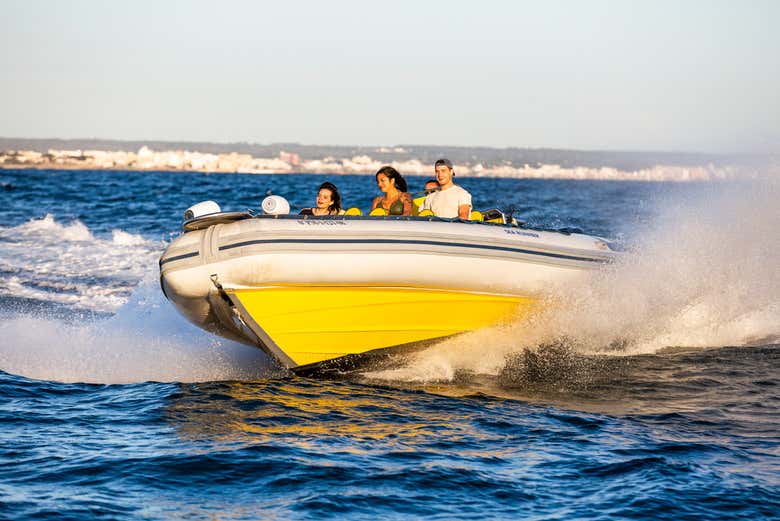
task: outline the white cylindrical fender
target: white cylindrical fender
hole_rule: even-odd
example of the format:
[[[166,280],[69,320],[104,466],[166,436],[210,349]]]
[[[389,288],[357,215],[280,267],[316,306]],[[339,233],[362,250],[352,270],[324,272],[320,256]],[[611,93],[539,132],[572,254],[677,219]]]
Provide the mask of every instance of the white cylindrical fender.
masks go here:
[[[203,201],[196,204],[187,209],[184,213],[184,220],[189,220],[206,215],[220,212],[221,210],[220,206],[214,201],[209,200],[207,201]]]
[[[263,211],[267,214],[276,215],[289,214],[290,210],[289,202],[283,197],[276,195],[272,195],[265,198],[262,202],[261,206]]]

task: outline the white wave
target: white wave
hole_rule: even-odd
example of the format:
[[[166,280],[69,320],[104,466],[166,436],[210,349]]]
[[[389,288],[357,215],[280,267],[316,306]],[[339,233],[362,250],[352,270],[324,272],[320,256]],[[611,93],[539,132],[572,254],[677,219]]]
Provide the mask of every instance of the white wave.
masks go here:
[[[599,274],[570,294],[563,293],[553,323],[566,335],[578,339],[584,348],[600,353],[616,341],[628,341],[628,353],[649,353],[668,346],[703,347],[750,344],[756,340],[770,341],[780,334],[780,215],[777,209],[780,183],[771,181],[744,185],[718,185],[704,198],[693,200],[673,200],[665,206],[659,226],[642,240],[637,250],[611,269]]]
[[[143,236],[128,233],[121,230],[112,230],[112,241],[114,244],[128,246],[138,246],[147,244],[148,241],[142,237]]]
[[[765,180],[740,186],[732,183],[713,185],[706,195],[691,199],[675,199],[661,202],[660,219],[638,237],[637,246],[619,262],[585,278],[580,284],[557,288],[541,313],[507,326],[470,333],[418,354],[404,368],[371,374],[375,378],[415,381],[451,380],[459,369],[497,375],[506,364],[507,356],[527,348],[562,342],[581,353],[618,355],[652,353],[669,346],[700,348],[722,346],[745,346],[780,342],[780,213],[776,204],[780,197],[780,181]]]
[[[11,233],[18,235],[39,239],[48,239],[55,238],[62,241],[93,241],[94,237],[85,225],[79,221],[75,221],[67,225],[57,223],[51,214],[47,214],[44,218],[30,220],[29,222],[14,228],[1,230],[0,234],[10,236]]]
[[[0,370],[30,378],[71,382],[122,383],[149,381],[203,381],[257,378],[275,374],[266,356],[258,349],[222,339],[202,331],[185,321],[164,298],[159,288],[157,259],[165,244],[120,230],[113,230],[110,238],[97,237],[79,220],[64,225],[48,215],[16,227],[0,229],[0,271],[5,274],[0,282],[0,295],[64,304],[72,310],[115,312],[109,319],[78,322],[39,315],[5,315],[0,322]]]
[[[62,304],[78,310],[88,310],[102,312],[108,312],[116,310],[126,303],[131,290],[130,286],[108,287],[98,284],[80,283],[64,280],[45,280],[41,278],[37,280],[36,287],[27,286],[25,279],[30,279],[29,274],[28,277],[9,276],[0,283],[0,293],[22,298],[48,303]]]
[[[0,296],[4,295],[65,304],[75,308],[103,312],[113,312],[126,302],[132,289],[152,266],[156,266],[157,258],[164,245],[161,241],[149,241],[142,236],[115,229],[110,239],[97,237],[80,221],[63,224],[56,221],[51,214],[41,219],[35,219],[16,227],[0,228],[0,272],[5,274],[0,282]]]
[[[260,350],[216,337],[198,329],[185,321],[161,295],[155,273],[150,273],[126,304],[111,318],[80,323],[38,316],[13,316],[0,321],[0,335],[4,340],[0,346],[0,370],[30,378],[53,381],[116,384],[150,381],[175,381],[184,382],[263,378],[280,374]]]

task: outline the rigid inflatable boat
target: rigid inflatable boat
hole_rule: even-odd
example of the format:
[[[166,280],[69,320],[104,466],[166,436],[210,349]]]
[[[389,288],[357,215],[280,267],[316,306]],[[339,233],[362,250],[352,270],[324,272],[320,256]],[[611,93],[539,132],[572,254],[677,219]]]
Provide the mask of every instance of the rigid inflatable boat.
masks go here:
[[[188,320],[210,332],[261,348],[287,368],[299,374],[350,366],[379,354],[389,354],[434,343],[457,334],[517,319],[530,312],[553,285],[569,281],[612,260],[616,254],[602,238],[580,234],[530,229],[517,225],[422,217],[252,215],[248,212],[214,212],[201,216],[185,215],[184,233],[171,243],[160,259],[161,287],[167,297]]]

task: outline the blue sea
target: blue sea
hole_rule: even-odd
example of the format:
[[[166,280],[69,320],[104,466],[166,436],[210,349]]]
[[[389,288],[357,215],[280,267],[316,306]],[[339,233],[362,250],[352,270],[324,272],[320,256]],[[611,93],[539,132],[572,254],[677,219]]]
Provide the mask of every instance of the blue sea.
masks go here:
[[[286,519],[780,519],[780,183],[773,179],[704,183],[651,183],[455,178],[473,194],[475,208],[506,208],[533,228],[577,228],[605,238],[624,252],[619,262],[570,287],[559,288],[541,315],[451,340],[405,359],[398,367],[331,380],[295,378],[269,361],[259,350],[209,335],[183,320],[159,291],[157,260],[169,241],[180,233],[183,210],[201,200],[215,200],[226,210],[258,209],[266,193],[283,195],[296,207],[313,205],[317,186],[327,179],[337,184],[347,205],[367,208],[377,191],[372,176],[264,175],[0,169],[0,519],[186,519],[201,520]],[[425,178],[411,177],[410,189],[421,189]]]

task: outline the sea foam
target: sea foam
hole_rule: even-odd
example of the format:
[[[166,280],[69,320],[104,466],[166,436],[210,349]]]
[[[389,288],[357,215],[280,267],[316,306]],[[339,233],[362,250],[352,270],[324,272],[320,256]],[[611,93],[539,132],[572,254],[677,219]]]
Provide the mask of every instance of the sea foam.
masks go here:
[[[257,348],[246,346],[211,335],[186,322],[161,295],[154,272],[138,286],[131,299],[111,318],[82,320],[57,318],[40,314],[14,315],[0,321],[0,335],[4,340],[0,352],[0,369],[10,373],[43,380],[113,384],[149,381],[178,381],[182,382],[255,379],[283,373]]]
[[[9,302],[22,300],[29,303],[17,311],[13,305],[5,306],[0,324],[0,370],[32,378],[67,382],[122,383],[149,381],[203,381],[256,378],[277,372],[261,350],[216,337],[186,322],[165,299],[159,288],[157,260],[165,244],[121,230],[113,230],[110,237],[96,237],[83,223],[76,221],[64,224],[48,215],[15,227],[0,229],[0,271],[4,274],[0,287],[0,297]],[[62,305],[67,312],[64,317],[52,311],[51,303]],[[93,312],[105,315],[99,319]]]
[[[34,219],[16,227],[0,228],[0,271],[3,275],[0,285],[0,297],[4,296],[65,305],[75,309],[108,313],[114,312],[127,302],[133,288],[156,261],[164,246],[161,241],[148,240],[141,236],[118,230],[113,230],[111,238],[96,237],[83,223],[77,220],[64,224],[56,221],[51,214],[41,219]]]

